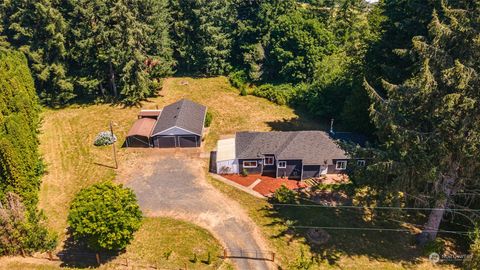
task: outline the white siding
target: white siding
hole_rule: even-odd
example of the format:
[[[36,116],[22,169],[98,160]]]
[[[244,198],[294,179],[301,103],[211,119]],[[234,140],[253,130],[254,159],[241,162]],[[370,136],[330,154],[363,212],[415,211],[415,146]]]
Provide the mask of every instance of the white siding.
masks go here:
[[[218,161],[217,164],[217,174],[238,174],[239,172],[239,170],[238,161],[234,160],[227,160],[225,161]]]
[[[155,135],[161,135],[165,136],[166,135],[170,136],[179,135],[194,135],[194,134],[190,132],[183,129],[176,127],[174,127],[164,131],[157,134],[152,134]]]

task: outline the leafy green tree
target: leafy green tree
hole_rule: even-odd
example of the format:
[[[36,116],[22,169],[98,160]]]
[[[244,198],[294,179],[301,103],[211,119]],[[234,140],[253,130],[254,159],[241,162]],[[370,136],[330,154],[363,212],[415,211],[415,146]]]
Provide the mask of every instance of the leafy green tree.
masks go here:
[[[123,250],[132,241],[134,232],[138,230],[141,224],[142,214],[137,203],[135,194],[129,189],[108,182],[94,185],[81,190],[75,197],[71,205],[68,219],[68,223],[75,239],[86,242],[88,247],[96,251],[107,250]]]
[[[444,215],[448,209],[468,208],[470,204],[463,200],[459,200],[456,194],[465,190],[479,190],[480,163],[478,159],[480,155],[480,97],[480,26],[480,3],[476,1],[467,1],[459,0],[450,5],[443,4],[436,12],[432,12],[432,19],[428,27],[428,35],[414,37],[409,53],[417,59],[414,74],[402,84],[383,83],[388,92],[386,97],[381,97],[372,87],[368,87],[375,101],[371,112],[382,143],[381,152],[376,155],[376,160],[368,170],[382,177],[377,179],[377,184],[404,192],[414,197],[420,195],[430,199],[429,206],[433,208],[428,217],[423,231],[418,240],[422,244],[435,239]]]
[[[320,23],[314,19],[307,19],[299,12],[280,16],[273,27],[271,34],[271,43],[268,52],[269,55],[267,64],[269,69],[270,76],[275,79],[295,83],[312,81],[318,63],[326,56],[334,52],[336,48],[333,35]]]
[[[43,102],[50,105],[64,104],[76,96],[73,92],[73,85],[69,77],[66,62],[67,51],[65,45],[65,37],[67,29],[67,25],[64,18],[55,6],[56,0],[20,0],[18,1],[4,1],[1,5],[4,12],[4,31],[10,43],[27,55],[33,74],[36,83],[36,87],[40,97]]]

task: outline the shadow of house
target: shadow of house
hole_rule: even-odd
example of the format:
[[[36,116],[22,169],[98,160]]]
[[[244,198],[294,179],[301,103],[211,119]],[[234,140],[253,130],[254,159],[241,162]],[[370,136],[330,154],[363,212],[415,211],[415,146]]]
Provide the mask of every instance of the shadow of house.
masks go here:
[[[123,253],[123,251],[114,252],[110,251],[104,251],[96,252],[89,249],[84,241],[76,241],[73,237],[69,231],[67,239],[65,240],[63,250],[56,254],[61,262],[61,267],[78,268],[94,268],[107,263],[113,260],[117,257]],[[98,261],[97,258],[97,253],[98,255]]]

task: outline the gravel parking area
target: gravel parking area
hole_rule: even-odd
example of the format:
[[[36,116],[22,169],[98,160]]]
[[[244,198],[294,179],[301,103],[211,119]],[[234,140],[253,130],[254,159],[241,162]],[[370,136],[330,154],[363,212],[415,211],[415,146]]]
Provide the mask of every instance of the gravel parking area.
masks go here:
[[[169,216],[190,221],[208,229],[227,249],[238,250],[264,250],[268,249],[264,243],[256,226],[238,203],[231,200],[207,183],[202,161],[197,154],[180,150],[155,150],[129,165],[128,173],[124,173],[120,175],[126,185],[134,190],[138,198],[139,204],[145,214],[149,216]],[[231,259],[238,269],[270,269],[274,268],[267,261],[247,259]]]

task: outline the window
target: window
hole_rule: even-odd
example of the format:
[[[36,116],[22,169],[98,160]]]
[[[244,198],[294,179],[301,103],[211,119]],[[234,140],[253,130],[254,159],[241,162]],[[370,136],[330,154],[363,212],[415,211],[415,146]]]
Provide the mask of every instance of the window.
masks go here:
[[[336,164],[336,170],[346,170],[347,166],[347,161],[337,161]]]
[[[243,161],[243,167],[246,168],[256,168],[258,165],[257,161]]]
[[[278,164],[278,168],[286,168],[287,166],[287,162],[285,161],[279,161]]]
[[[264,160],[264,164],[267,165],[274,165],[274,157],[268,156],[270,157],[265,157]]]
[[[357,160],[357,166],[363,167],[363,165],[364,167],[366,163],[365,160]]]

